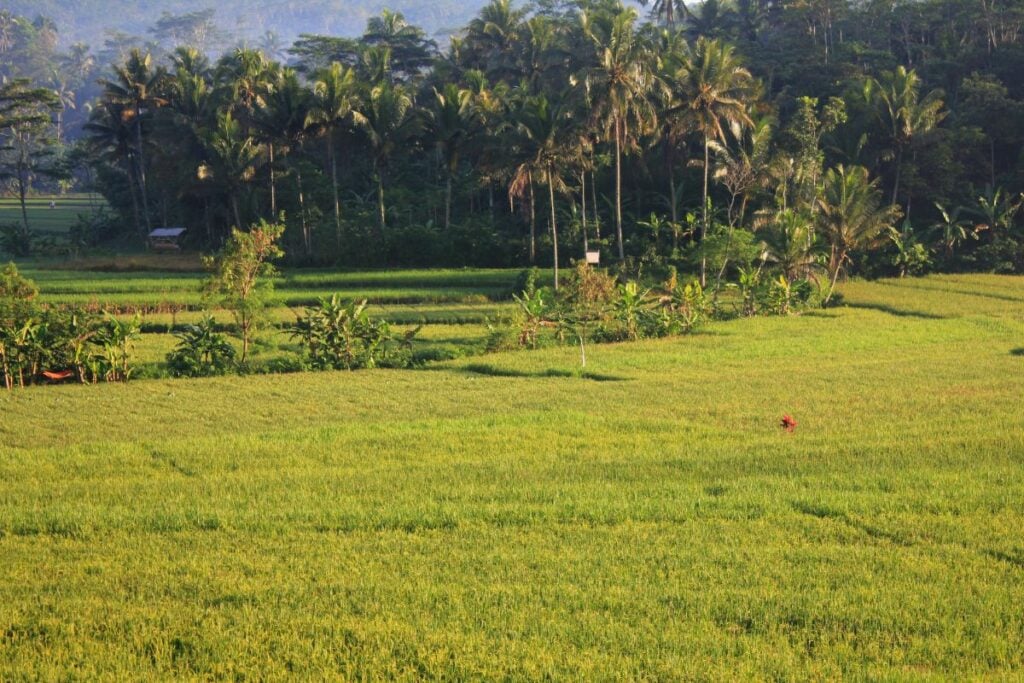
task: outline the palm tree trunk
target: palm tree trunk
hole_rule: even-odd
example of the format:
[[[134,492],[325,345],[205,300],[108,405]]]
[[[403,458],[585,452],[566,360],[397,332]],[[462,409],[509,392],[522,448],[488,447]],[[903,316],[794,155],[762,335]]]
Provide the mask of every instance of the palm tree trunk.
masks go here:
[[[378,170],[377,177],[378,211],[378,226],[382,237],[386,229],[386,217],[385,194],[383,175],[382,171]]]
[[[551,225],[553,244],[554,273],[554,288],[557,293],[559,286],[559,265],[558,238],[556,216],[554,187],[553,180],[553,167],[550,163],[548,166],[547,175],[549,193],[550,213]]]
[[[530,215],[530,234],[529,255],[530,263],[535,265],[536,259],[536,223],[535,200],[535,196],[532,178],[532,173],[528,173]]]
[[[901,178],[903,151],[903,147],[901,143],[897,149],[897,154],[895,176],[891,204],[893,205],[897,205],[898,199],[898,195]]]
[[[585,170],[580,173],[582,201],[581,205],[582,209],[582,229],[583,243],[584,259],[589,251],[588,236],[587,196],[586,174]]]
[[[231,206],[235,221],[235,227],[239,230],[243,229],[239,208],[237,196],[236,192],[232,192],[230,196]]]
[[[624,252],[622,221],[621,198],[621,121],[616,117],[614,122],[615,132],[615,152],[616,174],[615,205],[616,203],[616,225],[618,252],[620,261],[625,261]]]
[[[141,113],[140,108],[136,105],[135,112],[135,118],[137,157],[137,170],[139,187],[141,195],[144,221],[148,232],[152,230],[149,212],[148,197],[146,185],[145,163],[144,159],[142,135],[141,124]]]
[[[598,206],[596,190],[596,171],[591,171],[591,190],[593,213],[593,219],[595,226],[595,238],[600,241],[601,238],[601,231],[600,216],[598,210]]]
[[[444,222],[446,232],[450,230],[451,224],[452,195],[453,193],[453,181],[451,169],[449,167],[446,180],[445,211]]]
[[[831,272],[830,285],[828,293],[823,302],[823,306],[827,306],[833,295],[843,263],[846,257],[845,251],[837,252],[834,248],[831,255],[829,268]]]
[[[709,139],[707,133],[704,136],[704,157],[703,180],[701,241],[703,250],[705,240],[707,235],[708,221],[709,170]],[[702,287],[706,287],[706,272],[707,260],[706,255],[702,255],[701,264],[701,271],[700,278]]]
[[[340,253],[342,239],[342,231],[338,183],[337,174],[337,161],[334,146],[333,129],[329,129],[327,141],[331,167],[333,199],[333,204],[336,232],[336,239],[337,247]]]
[[[674,224],[678,222],[678,200],[675,182],[674,165],[671,153],[669,151],[668,168],[668,172],[670,188],[670,208],[671,220]]]
[[[307,257],[311,256],[312,251],[311,244],[311,237],[306,218],[305,201],[302,180],[302,176],[300,171],[296,169],[296,174],[298,197],[300,208],[300,219],[303,236],[304,247]]]
[[[269,145],[269,168],[270,190],[271,220],[277,220],[276,184],[275,163],[275,147],[272,141]]]

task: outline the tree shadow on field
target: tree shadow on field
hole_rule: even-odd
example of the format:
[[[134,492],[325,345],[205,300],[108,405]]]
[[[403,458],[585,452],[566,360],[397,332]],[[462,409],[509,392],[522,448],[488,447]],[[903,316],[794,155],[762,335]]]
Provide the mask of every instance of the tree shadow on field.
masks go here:
[[[570,378],[583,379],[601,382],[616,382],[629,381],[629,378],[595,373],[584,371],[578,371],[555,369],[549,369],[533,372],[499,367],[487,364],[471,364],[459,369],[466,373],[491,377],[518,378]]]
[[[1016,357],[1024,357],[1024,347],[1019,347],[1011,350],[1009,355]]]
[[[899,317],[905,317],[930,320],[939,320],[948,319],[944,316],[935,314],[897,308],[889,305],[881,304],[855,303],[846,303],[847,307],[855,309],[873,310]]]

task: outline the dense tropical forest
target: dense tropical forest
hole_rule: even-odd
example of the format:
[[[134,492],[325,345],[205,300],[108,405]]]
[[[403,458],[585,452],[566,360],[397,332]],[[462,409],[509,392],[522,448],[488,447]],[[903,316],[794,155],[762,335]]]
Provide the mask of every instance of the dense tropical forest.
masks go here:
[[[926,0],[921,2],[818,0],[683,3],[654,0],[638,11],[615,0],[540,0],[530,5],[494,0],[443,46],[396,11],[371,17],[358,38],[305,33],[288,47],[272,39],[216,52],[211,36],[221,35],[211,10],[155,17],[145,39],[61,46],[61,26],[48,18],[0,13],[0,151],[5,188],[23,201],[38,191],[97,191],[112,210],[83,220],[70,235],[76,249],[107,243],[138,243],[155,226],[186,226],[192,248],[215,250],[235,227],[284,218],[283,250],[293,263],[343,266],[452,265],[567,265],[592,250],[634,272],[675,267],[708,281],[741,278],[770,266],[789,281],[946,270],[1024,271],[1024,232],[1019,211],[1024,185],[1024,4],[1021,0]],[[3,226],[2,249],[29,256],[41,246],[24,211],[21,223]]]

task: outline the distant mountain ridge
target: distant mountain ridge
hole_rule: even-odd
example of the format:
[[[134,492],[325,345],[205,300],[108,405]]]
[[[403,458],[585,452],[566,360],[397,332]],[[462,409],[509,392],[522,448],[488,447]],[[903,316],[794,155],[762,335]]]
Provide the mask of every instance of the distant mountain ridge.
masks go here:
[[[129,0],[0,0],[0,9],[31,18],[38,16],[48,17],[56,23],[62,45],[83,42],[95,48],[103,45],[108,29],[146,38],[148,29],[166,12],[175,15],[210,9],[216,12],[214,20],[230,42],[256,39],[271,30],[288,45],[301,33],[314,33],[354,37],[362,33],[368,19],[386,8],[403,13],[408,21],[425,29],[428,35],[443,38],[465,25],[488,0],[304,0],[145,0],[137,2]]]

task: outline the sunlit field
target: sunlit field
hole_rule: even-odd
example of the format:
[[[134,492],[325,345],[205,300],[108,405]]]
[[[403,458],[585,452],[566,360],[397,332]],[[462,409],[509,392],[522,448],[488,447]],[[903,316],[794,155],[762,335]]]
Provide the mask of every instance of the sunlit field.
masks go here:
[[[845,284],[843,305],[823,311],[712,323],[691,337],[590,347],[585,372],[574,347],[481,355],[487,320],[506,314],[515,271],[285,276],[275,295],[283,305],[333,291],[372,300],[376,312],[401,324],[424,324],[424,343],[444,344],[454,358],[415,370],[249,376],[202,380],[145,379],[122,385],[39,387],[0,396],[0,680],[187,678],[498,679],[1015,679],[1024,669],[1024,279],[998,276],[948,276]],[[194,302],[196,277],[33,272],[47,300],[109,303]],[[148,313],[139,354],[154,364],[175,342],[169,331],[196,311]],[[269,333],[261,353],[274,354],[290,342],[280,328]],[[792,435],[778,427],[784,412],[799,422]],[[282,324],[291,310],[281,304],[272,315]]]
[[[37,236],[61,237],[66,235],[71,226],[77,222],[79,215],[91,216],[101,209],[106,207],[106,201],[99,195],[79,194],[47,195],[29,197],[26,201],[26,210],[30,226]],[[16,197],[0,197],[0,225],[21,224],[22,214],[20,202]]]

